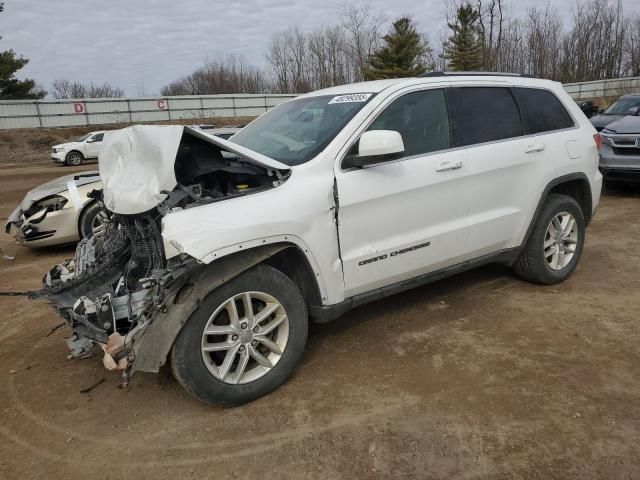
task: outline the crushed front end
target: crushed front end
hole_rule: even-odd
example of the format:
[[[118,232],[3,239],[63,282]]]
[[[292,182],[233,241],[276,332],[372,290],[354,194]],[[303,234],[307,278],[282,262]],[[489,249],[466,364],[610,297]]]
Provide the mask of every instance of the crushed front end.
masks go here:
[[[72,334],[66,339],[70,352],[70,357],[79,358],[89,355],[94,345],[98,344],[104,352],[103,362],[106,369],[121,369],[127,371],[135,360],[133,347],[136,337],[142,334],[158,312],[168,309],[165,304],[168,292],[178,290],[186,281],[189,271],[198,265],[191,257],[177,256],[167,260],[164,251],[160,228],[160,213],[155,210],[141,215],[114,215],[101,231],[79,243],[74,258],[53,267],[44,277],[44,287],[48,297],[54,308],[72,330]]]
[[[251,195],[276,187],[285,182],[289,174],[239,156],[223,156],[221,152],[228,143],[184,127],[136,126],[117,131],[106,137],[99,163],[104,190],[93,195],[101,206],[112,213],[100,229],[77,245],[74,258],[53,267],[43,278],[45,296],[72,331],[66,340],[72,358],[91,356],[97,347],[102,350],[104,367],[111,370],[123,370],[123,384],[137,371],[157,372],[164,363],[176,337],[201,300],[213,288],[266,258],[280,247],[272,246],[244,255],[242,261],[219,259],[210,268],[202,260],[181,252],[162,237],[162,219],[205,204]]]

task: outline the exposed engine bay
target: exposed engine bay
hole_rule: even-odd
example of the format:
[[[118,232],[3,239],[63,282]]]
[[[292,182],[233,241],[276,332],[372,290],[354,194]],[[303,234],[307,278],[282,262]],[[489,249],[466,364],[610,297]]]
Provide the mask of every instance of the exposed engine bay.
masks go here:
[[[137,358],[136,343],[155,321],[163,321],[172,314],[171,310],[193,287],[193,276],[204,266],[195,259],[183,253],[167,256],[161,232],[163,216],[209,203],[252,194],[276,187],[286,181],[290,172],[270,168],[229,152],[185,127],[180,139],[173,164],[175,188],[152,193],[165,198],[152,208],[139,213],[131,214],[115,211],[103,228],[78,244],[74,257],[52,268],[44,277],[44,290],[54,309],[71,329],[73,333],[66,339],[71,358],[80,358],[91,355],[96,344],[104,351],[103,361],[105,368],[123,370],[123,384],[128,381],[130,371]],[[119,194],[97,190],[90,194],[99,202],[104,202],[106,193]],[[126,171],[127,165],[117,154],[114,159]],[[114,150],[121,151],[123,142],[114,140]],[[123,133],[124,143],[132,140]],[[137,135],[146,128],[137,126]],[[103,178],[106,190],[109,183]],[[137,159],[125,158],[129,163]],[[176,311],[177,316],[185,313]]]

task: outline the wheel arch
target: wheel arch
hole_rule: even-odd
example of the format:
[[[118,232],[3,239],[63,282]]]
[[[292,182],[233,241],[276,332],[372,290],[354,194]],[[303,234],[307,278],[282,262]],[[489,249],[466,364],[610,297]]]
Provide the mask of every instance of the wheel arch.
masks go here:
[[[76,148],[72,149],[65,155],[65,161],[66,161],[70,154],[73,153],[79,153],[83,158],[83,159],[85,158],[85,154],[80,150]]]
[[[525,235],[520,246],[517,250],[521,250],[526,244],[541,213],[544,205],[550,194],[561,194],[566,195],[576,200],[583,213],[585,221],[585,226],[589,223],[592,217],[593,202],[591,189],[589,181],[587,177],[584,173],[579,172],[560,176],[550,181],[545,188],[542,193]]]
[[[131,372],[141,371],[155,373],[164,365],[175,341],[182,328],[198,307],[203,298],[213,290],[262,262],[281,270],[297,284],[306,302],[315,301],[321,298],[319,284],[313,280],[313,270],[305,254],[297,245],[290,243],[276,243],[269,245],[263,245],[230,254],[219,258],[207,264],[198,264],[183,282],[179,283],[166,295],[164,304],[169,307],[158,312],[155,318],[134,343],[135,358]]]
[[[317,280],[319,273],[314,271],[306,255],[298,245],[290,244],[282,250],[265,260],[266,263],[281,271],[293,281],[298,287],[307,305],[322,305],[322,296],[319,284]]]
[[[85,202],[79,210],[76,219],[76,226],[79,237],[82,239],[81,225],[85,215],[86,215],[88,209],[92,207],[93,205],[97,204],[97,200],[90,199]]]

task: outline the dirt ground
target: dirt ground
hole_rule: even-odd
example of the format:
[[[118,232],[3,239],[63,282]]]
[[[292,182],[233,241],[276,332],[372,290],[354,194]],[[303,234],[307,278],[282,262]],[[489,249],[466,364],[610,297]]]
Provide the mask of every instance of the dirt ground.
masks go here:
[[[100,358],[67,361],[63,328],[50,333],[60,322],[46,304],[21,297],[0,297],[0,479],[240,478],[627,479],[640,478],[640,193],[627,190],[606,195],[590,228],[583,259],[568,282],[547,288],[519,281],[505,268],[492,265],[362,307],[329,325],[312,326],[307,352],[299,369],[286,385],[265,398],[240,408],[222,409],[205,406],[188,396],[171,377],[140,374],[125,391],[117,388],[120,376],[104,371]],[[2,233],[0,248],[15,261],[0,259],[0,291],[37,289],[43,273],[54,263],[73,254],[70,247],[32,251],[16,246]],[[3,169],[0,178],[0,217],[4,218],[29,187],[71,170],[55,167]],[[106,380],[87,394],[80,391],[102,379]]]

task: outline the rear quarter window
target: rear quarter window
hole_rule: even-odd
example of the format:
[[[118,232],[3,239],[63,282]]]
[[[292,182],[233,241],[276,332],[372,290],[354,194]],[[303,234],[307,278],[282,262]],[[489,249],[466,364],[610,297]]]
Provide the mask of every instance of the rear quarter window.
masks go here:
[[[457,87],[452,90],[452,98],[455,127],[459,146],[463,146],[523,136],[523,127],[518,107],[509,89],[504,87]]]
[[[571,116],[557,97],[551,91],[534,88],[526,88],[518,87],[513,89],[515,95],[521,107],[526,134],[534,134],[570,128],[574,126],[574,122]]]

